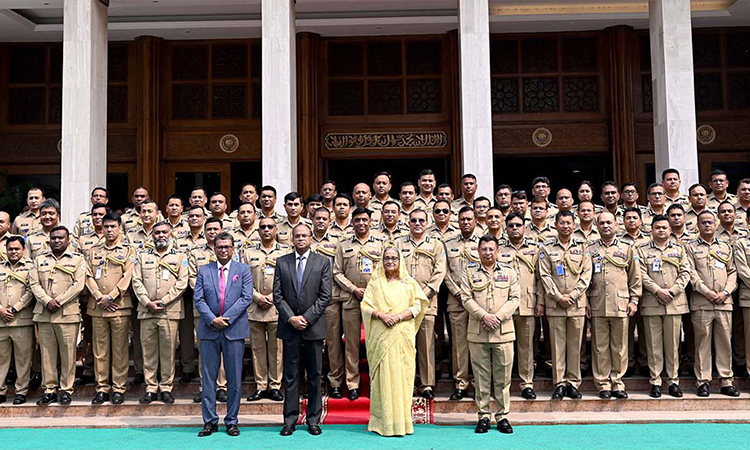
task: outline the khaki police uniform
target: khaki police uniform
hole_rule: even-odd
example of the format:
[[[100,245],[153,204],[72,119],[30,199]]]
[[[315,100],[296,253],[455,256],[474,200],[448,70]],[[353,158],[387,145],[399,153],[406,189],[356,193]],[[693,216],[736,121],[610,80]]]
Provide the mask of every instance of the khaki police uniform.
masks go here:
[[[83,359],[83,370],[82,375],[87,376],[94,377],[94,370],[95,360],[93,347],[92,332],[93,327],[91,314],[82,314],[82,344],[84,356]],[[85,259],[87,259],[92,248],[97,245],[103,244],[105,240],[103,235],[98,235],[93,228],[82,228],[89,231],[87,233],[72,241],[75,250],[83,254]],[[88,298],[83,294],[80,299],[82,311],[86,310]]]
[[[412,211],[418,210],[428,212],[423,209],[417,206],[416,202],[409,211],[404,210],[402,206],[399,212],[399,223],[406,227],[411,222],[409,217]],[[434,221],[432,214],[427,212],[427,225],[428,227],[432,225]]]
[[[707,201],[706,208],[711,211],[715,213],[718,211],[718,207],[723,201],[727,201],[733,204],[737,203],[738,199],[737,195],[726,192],[724,198],[722,199],[717,198],[715,194],[712,192],[707,196]]]
[[[340,289],[338,293],[338,299],[334,294],[332,302],[341,302],[344,338],[346,342],[345,349],[345,363],[346,383],[349,390],[359,388],[359,355],[361,331],[361,315],[360,304],[361,300],[356,298],[352,292],[357,288],[365,289],[376,266],[380,262],[385,246],[385,241],[371,235],[361,242],[355,235],[340,242],[336,250],[333,269],[333,279]],[[338,355],[332,355],[332,349],[329,345],[330,371],[328,377],[332,387],[341,387],[344,368],[336,365],[340,360]]]
[[[282,222],[286,219],[286,216],[280,214],[274,210],[273,214],[269,215],[263,214],[265,213],[261,210],[260,210],[258,215],[258,219],[257,219],[259,222],[259,219],[268,217],[273,218],[276,222],[278,224]]]
[[[293,228],[297,225],[302,224],[306,224],[312,231],[312,222],[308,219],[300,217],[296,224],[290,224],[288,217],[283,221],[277,225],[277,233],[276,240],[280,243],[286,246],[292,246],[293,242]]]
[[[385,200],[381,200],[376,197],[378,196],[373,196],[370,201],[367,208],[372,211],[376,211],[381,212],[384,204],[389,201],[393,201],[399,203],[398,201],[389,195]]]
[[[403,258],[408,272],[419,284],[426,296],[431,301],[417,334],[417,363],[421,383],[420,390],[432,388],[436,385],[435,376],[435,323],[437,312],[437,295],[447,271],[445,246],[441,241],[425,234],[420,242],[416,242],[410,233],[396,240],[395,245]]]
[[[225,213],[219,218],[222,223],[222,231],[230,232],[239,226],[238,220]],[[207,218],[212,217],[210,214]]]
[[[273,283],[277,259],[291,251],[291,247],[275,242],[270,249],[266,249],[262,243],[253,246],[245,250],[242,256],[242,262],[250,266],[253,280],[253,301],[248,309],[248,316],[250,328],[250,336],[256,385],[256,389],[263,391],[268,389],[277,390],[281,388],[282,372],[282,347],[277,336],[278,312],[274,304],[265,309],[259,306],[258,302],[261,296],[273,297]]]
[[[393,230],[389,230],[385,225],[381,223],[377,228],[371,230],[371,234],[376,237],[383,241],[389,245],[394,245],[396,240],[408,234],[409,234],[409,228],[402,225],[399,221],[396,226]]]
[[[661,386],[662,382],[661,377],[662,369],[666,368],[667,381],[669,385],[678,384],[680,329],[683,315],[689,312],[686,289],[690,280],[690,265],[685,248],[673,240],[668,241],[664,248],[659,248],[653,240],[638,247],[639,260],[643,286],[642,298],[639,306],[644,322],[651,385]],[[667,289],[675,298],[665,305],[656,297],[656,292],[661,289]]]
[[[135,249],[137,255],[149,250],[153,250],[154,247],[151,230],[147,233],[141,225],[136,225],[126,232],[126,240],[128,244]],[[140,319],[137,307],[132,308],[131,325],[133,332],[132,336],[133,344],[133,351],[134,367],[137,372],[143,372],[143,348],[141,344],[142,340],[140,335],[141,331]],[[135,218],[139,221],[141,221],[136,212]]]
[[[186,254],[177,251],[171,244],[162,255],[153,248],[138,254],[132,282],[134,292],[139,302],[137,309],[141,328],[141,340],[144,358],[144,373],[147,393],[171,392],[175,372],[174,357],[179,325],[179,320],[183,318],[182,296],[188,284],[188,262]],[[164,309],[159,312],[151,312],[146,305],[152,301],[162,301]],[[156,373],[160,366],[161,380],[157,381]]]
[[[745,350],[750,349],[750,237],[743,237],[736,242],[734,249],[734,253],[737,272],[740,282],[739,308],[741,312],[744,325],[743,336],[734,342],[743,342]],[[744,364],[750,369],[750,352],[745,351],[744,355],[745,359]]]
[[[128,374],[128,344],[131,318],[133,306],[130,288],[136,257],[135,250],[120,239],[112,247],[108,247],[106,242],[93,247],[87,257],[87,268],[86,285],[88,289],[86,314],[91,317],[95,377],[97,382],[97,392],[108,393],[113,392],[125,393]],[[97,300],[106,294],[117,307],[117,311],[109,312],[97,304]],[[112,382],[110,386],[110,371]]]
[[[638,209],[641,213],[641,217],[643,218],[646,213],[647,208],[644,206],[636,204],[634,207]],[[624,204],[620,204],[619,206],[618,204],[618,212],[619,210],[622,215],[624,220],[625,209],[627,208]]]
[[[138,255],[146,251],[154,249],[154,245],[152,235],[153,228],[147,232],[142,225],[137,226],[126,232],[126,238],[129,245],[133,247]]]
[[[537,271],[539,252],[539,244],[533,239],[524,237],[517,247],[508,240],[498,248],[497,257],[499,262],[512,268],[516,271],[521,286],[519,307],[513,317],[516,335],[516,352],[518,364],[518,373],[521,380],[520,389],[533,388],[535,345],[534,341],[536,324],[535,309],[537,304],[541,299],[543,289]]]
[[[181,217],[176,224],[172,224],[171,221],[169,222],[172,227],[172,239],[174,243],[185,238],[189,237],[191,234],[189,225],[187,219]]]
[[[354,233],[353,225],[349,222],[346,226],[342,227],[333,219],[328,230],[327,234],[338,241],[351,237]]]
[[[526,223],[524,235],[526,237],[535,240],[540,243],[543,243],[557,236],[556,230],[548,223],[545,223],[545,226],[541,228],[537,227],[533,222],[529,221]]]
[[[76,221],[71,234],[76,239],[83,235],[88,234],[94,231],[94,227],[92,223],[92,215],[90,211],[86,211],[79,214]]]
[[[475,376],[476,391],[475,396],[479,420],[490,417],[491,392],[494,387],[497,410],[495,416],[498,423],[510,413],[510,398],[511,372],[513,361],[513,343],[515,335],[513,316],[520,303],[521,287],[516,272],[511,268],[497,262],[490,272],[481,264],[466,269],[463,274],[461,284],[461,294],[462,302],[469,314],[468,334],[469,348],[472,368]],[[502,324],[495,330],[487,330],[483,325],[482,320],[488,314],[495,314]]]
[[[565,247],[557,237],[542,246],[539,253],[538,268],[539,274],[544,290],[544,303],[549,325],[553,366],[553,382],[556,387],[569,384],[578,388],[581,382],[581,348],[587,302],[586,291],[591,280],[592,272],[591,262],[584,242],[572,239]],[[570,295],[574,304],[566,308],[559,304],[565,294]]]
[[[33,319],[38,325],[41,354],[43,383],[46,393],[53,394],[58,391],[72,394],[75,375],[76,346],[81,318],[79,298],[85,286],[85,277],[86,265],[83,255],[73,251],[72,245],[68,247],[59,258],[51,252],[37,257],[29,276],[30,287],[37,301],[33,311],[34,315]],[[62,306],[55,312],[50,312],[45,305],[54,299]],[[60,376],[58,385],[58,354],[60,358]]]
[[[16,373],[15,390],[15,395],[27,395],[33,350],[35,345],[35,339],[31,304],[34,298],[29,286],[29,274],[33,267],[33,263],[29,259],[23,258],[14,265],[7,261],[0,261],[0,307],[11,309],[14,313],[14,318],[9,322],[0,319],[0,395],[6,395],[7,391],[6,380],[11,361],[11,353],[13,353]]]
[[[686,210],[685,215],[685,224],[684,226],[686,230],[697,235],[699,231],[698,228],[698,215],[704,211],[708,211],[708,208],[705,209],[699,212],[695,211],[692,206]]]
[[[685,227],[683,227],[683,231],[681,233],[677,233],[673,231],[670,232],[670,239],[682,245],[686,245],[698,237],[699,234],[697,230],[690,231]]]
[[[480,263],[478,252],[479,235],[476,230],[466,240],[460,233],[445,241],[447,270],[444,282],[448,291],[447,310],[451,328],[451,360],[456,389],[467,390],[470,384],[469,369],[469,346],[467,338],[469,318],[468,312],[464,307],[461,295],[461,278],[465,270],[476,268]]]
[[[197,237],[193,237],[191,234],[184,238],[178,240],[174,242],[175,247],[180,251],[187,254],[192,249],[198,246],[207,244],[204,235],[202,231]]]
[[[121,216],[121,219],[123,227],[123,231],[128,232],[139,227],[142,227],[143,223],[138,212],[134,209],[130,209],[130,210]],[[164,217],[160,211],[157,211],[157,217],[154,223],[158,223],[164,221]]]
[[[40,222],[40,213],[35,214],[29,210],[21,213],[16,217],[12,225],[11,230],[12,233],[26,237],[30,234],[42,229],[42,226]]]
[[[734,247],[737,241],[741,238],[748,236],[748,230],[744,228],[735,225],[731,231],[729,231],[720,224],[718,224],[715,231],[714,236],[719,240],[724,241],[730,244],[730,246]]]
[[[644,322],[640,306],[635,315],[628,320],[628,368],[634,368],[637,362],[640,367],[646,367],[648,364]],[[648,243],[651,239],[650,233],[646,233],[639,229],[637,237],[625,232],[616,235],[618,239],[633,246],[636,253],[639,247]],[[638,342],[634,341],[637,328]]]
[[[731,294],[737,287],[737,272],[734,264],[732,247],[726,243],[713,238],[711,242],[706,242],[701,236],[686,246],[691,269],[691,282],[693,288],[690,297],[691,316],[695,338],[695,370],[698,386],[712,380],[712,336],[714,343],[716,365],[722,388],[733,384],[731,341],[733,300]],[[724,303],[716,305],[704,296],[710,291],[720,293],[725,291],[729,294]]]
[[[662,212],[657,213],[652,207],[650,203],[645,207],[645,211],[642,211],[642,224],[641,229],[646,232],[651,232],[651,225],[654,218],[658,215],[666,215],[667,208],[666,204],[663,208]]]
[[[575,229],[571,237],[573,239],[581,240],[588,243],[596,240],[600,239],[599,233],[595,226],[592,225],[588,231],[582,229],[580,226]]]
[[[637,253],[631,245],[616,238],[609,244],[600,239],[588,244],[592,267],[592,279],[587,293],[591,311],[592,321],[593,369],[594,382],[599,391],[608,390],[626,390],[622,379],[628,367],[627,337],[628,329],[628,318],[627,311],[628,303],[634,303],[637,307],[642,291],[642,283]]]
[[[745,323],[742,314],[742,308],[738,307],[733,307],[732,319],[733,361],[733,365],[740,366],[745,365],[745,344],[744,340],[745,328]],[[717,239],[729,243],[734,250],[737,243],[740,239],[749,235],[748,230],[737,225],[736,220],[731,232],[727,230],[720,224],[717,225],[714,235]],[[735,305],[739,304],[740,294],[740,288],[732,294]]]
[[[665,208],[667,208],[673,204],[678,204],[682,206],[686,211],[690,206],[691,204],[687,195],[680,192],[677,197],[673,199],[665,194]]]
[[[245,248],[257,245],[262,241],[259,232],[259,224],[257,220],[249,231],[245,231],[242,227],[238,227],[230,232],[233,238],[236,253],[241,255]]]
[[[445,230],[440,230],[438,226],[434,224],[427,229],[426,232],[429,236],[442,240],[444,243],[453,238],[461,234],[459,228],[450,223],[449,223]]]
[[[750,205],[744,208],[738,198],[734,204],[736,209],[736,214],[735,225],[746,229],[750,228]]]
[[[26,236],[26,253],[32,261],[36,259],[36,257],[51,251],[49,244],[50,235],[42,229],[35,230]]]

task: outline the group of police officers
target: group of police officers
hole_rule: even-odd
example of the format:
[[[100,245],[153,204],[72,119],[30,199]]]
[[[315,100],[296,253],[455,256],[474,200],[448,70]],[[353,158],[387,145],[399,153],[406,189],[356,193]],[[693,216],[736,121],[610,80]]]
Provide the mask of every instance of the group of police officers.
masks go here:
[[[593,204],[594,186],[583,180],[576,193],[561,188],[550,202],[550,180],[541,176],[532,181],[531,194],[500,184],[492,199],[477,195],[476,177],[464,174],[458,193],[447,184],[437,186],[433,171],[423,170],[416,181],[401,184],[397,198],[391,198],[391,175],[376,172],[372,185],[357,183],[351,195],[337,192],[335,181],[324,181],[319,192],[305,199],[296,191],[283,196],[284,216],[276,212],[277,192],[272,186],[243,185],[238,209],[229,213],[226,195],[195,187],[186,203],[177,194],[169,197],[163,213],[142,186],[132,193],[133,208],[121,214],[109,210],[107,189],[97,187],[91,194],[92,209],[80,215],[71,230],[59,224],[60,205],[38,188],[28,190],[27,209],[12,221],[7,213],[0,212],[0,400],[6,401],[6,377],[12,362],[16,372],[14,405],[25,403],[30,384],[41,381],[45,392],[37,404],[70,404],[75,384],[97,383],[93,404],[122,404],[127,387],[131,339],[136,384],[146,383],[146,394],[138,401],[171,403],[178,341],[184,383],[197,378],[200,371],[193,334],[199,317],[191,302],[198,269],[215,260],[214,237],[226,230],[235,240],[234,258],[252,267],[254,300],[248,311],[251,331],[252,368],[257,387],[247,400],[281,399],[282,352],[276,336],[278,315],[272,300],[275,260],[290,251],[292,228],[303,222],[313,230],[313,250],[330,258],[333,272],[332,299],[326,310],[329,396],[356,400],[360,394],[360,300],[386,246],[399,248],[408,270],[431,301],[417,335],[418,394],[432,400],[436,383],[436,352],[449,328],[454,401],[468,396],[471,362],[479,417],[476,432],[487,432],[490,426],[490,398],[493,381],[497,404],[496,418],[501,432],[513,432],[508,420],[511,368],[515,358],[524,399],[536,399],[533,387],[536,362],[551,368],[555,399],[580,397],[582,366],[589,366],[601,398],[628,398],[623,377],[638,364],[651,381],[651,397],[660,397],[664,368],[670,396],[682,397],[679,381],[680,355],[694,367],[698,396],[708,396],[714,358],[723,395],[740,396],[733,386],[733,367],[750,368],[750,312],[750,240],[747,230],[750,201],[750,179],[740,179],[736,195],[727,192],[728,178],[722,170],[711,173],[710,188],[695,183],[682,195],[678,170],[667,169],[660,182],[648,186],[646,206],[639,205],[636,185],[605,182],[601,188],[601,205]],[[74,379],[79,340],[84,350],[82,377]],[[217,399],[226,400],[226,379],[219,373]],[[590,328],[591,362],[585,348]]]

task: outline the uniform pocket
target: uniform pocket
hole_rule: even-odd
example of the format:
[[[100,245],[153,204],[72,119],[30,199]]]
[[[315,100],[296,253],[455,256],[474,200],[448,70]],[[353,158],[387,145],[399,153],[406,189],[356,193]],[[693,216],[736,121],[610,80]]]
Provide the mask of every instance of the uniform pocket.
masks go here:
[[[628,292],[624,291],[618,291],[617,294],[617,307],[619,311],[625,311],[627,310],[627,306],[629,302],[629,296]]]

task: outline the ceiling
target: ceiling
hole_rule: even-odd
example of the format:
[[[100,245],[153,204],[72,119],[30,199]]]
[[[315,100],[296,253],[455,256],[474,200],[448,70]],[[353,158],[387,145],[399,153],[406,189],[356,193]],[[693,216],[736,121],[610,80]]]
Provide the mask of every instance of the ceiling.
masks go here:
[[[260,37],[261,28],[261,0],[110,0],[109,15],[109,40],[131,40],[142,35],[158,36],[167,39],[210,39]],[[457,0],[297,0],[297,30],[317,33],[326,36],[392,35],[444,33],[457,27]],[[579,31],[601,29],[616,25],[628,25],[638,28],[648,28],[648,2],[644,0],[490,0],[490,26],[493,33],[514,32]],[[0,0],[0,42],[62,41],[63,0]],[[691,0],[694,27],[717,27],[750,26],[750,0]]]

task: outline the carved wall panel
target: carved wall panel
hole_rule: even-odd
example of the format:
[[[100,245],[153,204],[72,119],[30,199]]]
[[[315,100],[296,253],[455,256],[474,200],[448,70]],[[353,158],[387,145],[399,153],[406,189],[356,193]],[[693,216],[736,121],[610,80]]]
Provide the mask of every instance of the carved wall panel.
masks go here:
[[[548,154],[563,151],[567,154],[601,152],[609,152],[609,137],[607,124],[548,124],[544,126],[554,138],[545,147],[540,148],[539,144],[534,142],[534,133],[539,127],[535,125],[495,125],[493,131],[493,147],[495,155],[519,155],[519,152],[530,152],[527,154]]]
[[[233,129],[222,131],[167,131],[165,136],[164,149],[164,159],[171,161],[217,161],[258,160],[261,155],[262,136],[260,130],[242,130]],[[230,132],[237,137],[239,144],[236,150],[231,153],[227,153],[220,148],[223,137]]]

